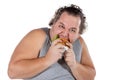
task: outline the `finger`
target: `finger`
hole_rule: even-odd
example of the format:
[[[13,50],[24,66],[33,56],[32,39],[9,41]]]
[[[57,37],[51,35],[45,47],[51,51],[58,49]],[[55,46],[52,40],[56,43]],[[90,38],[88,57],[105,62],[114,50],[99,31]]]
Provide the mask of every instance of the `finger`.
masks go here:
[[[67,53],[66,52],[65,57],[69,57],[73,55],[69,54],[71,53]]]
[[[69,49],[65,51],[68,53],[72,53],[72,49]]]
[[[62,56],[60,56],[59,59],[62,59]]]
[[[57,49],[58,53],[59,53],[63,54],[65,51],[64,47],[60,47],[58,48]]]
[[[59,38],[55,40],[54,40],[51,45],[56,45],[60,42],[62,42]]]
[[[64,47],[60,47],[62,48],[59,48],[61,53],[63,53],[61,54],[65,53],[66,49]]]
[[[55,45],[56,47],[56,48],[60,49],[64,49],[64,45],[59,43]]]
[[[71,50],[73,47],[71,43],[66,43],[66,45],[68,45]]]
[[[57,54],[59,57],[59,59],[61,59],[63,54],[60,50]]]
[[[65,54],[66,57],[73,56],[74,56],[74,53],[72,49],[70,49],[66,51]]]

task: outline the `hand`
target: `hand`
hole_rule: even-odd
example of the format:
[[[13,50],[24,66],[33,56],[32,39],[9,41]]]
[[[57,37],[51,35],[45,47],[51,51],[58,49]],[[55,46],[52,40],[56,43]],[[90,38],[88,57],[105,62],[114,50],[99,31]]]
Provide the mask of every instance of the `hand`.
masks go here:
[[[60,44],[61,43],[58,43],[62,41],[59,39],[57,39],[53,41],[45,57],[48,59],[46,60],[50,60],[48,61],[52,64],[56,62],[60,59],[62,58],[62,54],[63,54],[65,50],[64,49],[64,45]]]
[[[70,68],[75,66],[76,64],[75,54],[73,50],[72,44],[70,43],[66,43],[71,47],[67,50],[66,51],[64,55],[65,59],[65,60],[67,64]]]

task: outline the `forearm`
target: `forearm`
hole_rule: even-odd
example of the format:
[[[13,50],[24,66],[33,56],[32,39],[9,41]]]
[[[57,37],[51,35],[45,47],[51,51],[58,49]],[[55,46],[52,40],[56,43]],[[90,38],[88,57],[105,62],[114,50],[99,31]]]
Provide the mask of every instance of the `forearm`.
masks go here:
[[[95,74],[95,69],[92,68],[81,64],[80,63],[76,63],[76,65],[75,66],[70,68],[74,76],[77,80],[94,80]]]
[[[41,72],[48,68],[51,64],[49,63],[47,59],[44,58],[46,57],[41,57],[43,58],[31,59],[21,60],[16,62],[11,65],[10,66],[8,72],[9,76],[12,78],[27,78],[32,77]]]

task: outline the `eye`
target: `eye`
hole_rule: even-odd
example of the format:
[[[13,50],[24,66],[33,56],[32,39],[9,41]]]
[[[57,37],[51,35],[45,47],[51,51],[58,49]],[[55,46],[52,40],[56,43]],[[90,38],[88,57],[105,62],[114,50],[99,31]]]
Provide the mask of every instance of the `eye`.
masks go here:
[[[76,29],[70,29],[69,31],[73,33],[76,33]]]
[[[66,28],[62,25],[57,26],[62,29]]]

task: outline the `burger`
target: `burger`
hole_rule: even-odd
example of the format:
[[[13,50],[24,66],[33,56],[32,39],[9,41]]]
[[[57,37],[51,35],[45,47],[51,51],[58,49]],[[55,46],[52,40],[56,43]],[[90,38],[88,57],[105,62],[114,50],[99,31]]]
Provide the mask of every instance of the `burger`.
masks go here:
[[[70,42],[68,40],[64,38],[60,38],[61,41],[63,41],[58,43],[62,43],[60,44],[64,45],[64,49],[67,50],[69,47],[70,49],[70,46],[66,44]]]
[[[58,42],[63,45],[64,45],[64,49],[67,50],[69,47],[70,49],[70,46],[66,44],[70,42],[65,38],[61,38],[59,39],[63,42]],[[59,38],[59,36],[57,35],[55,35],[52,40],[53,41]]]

